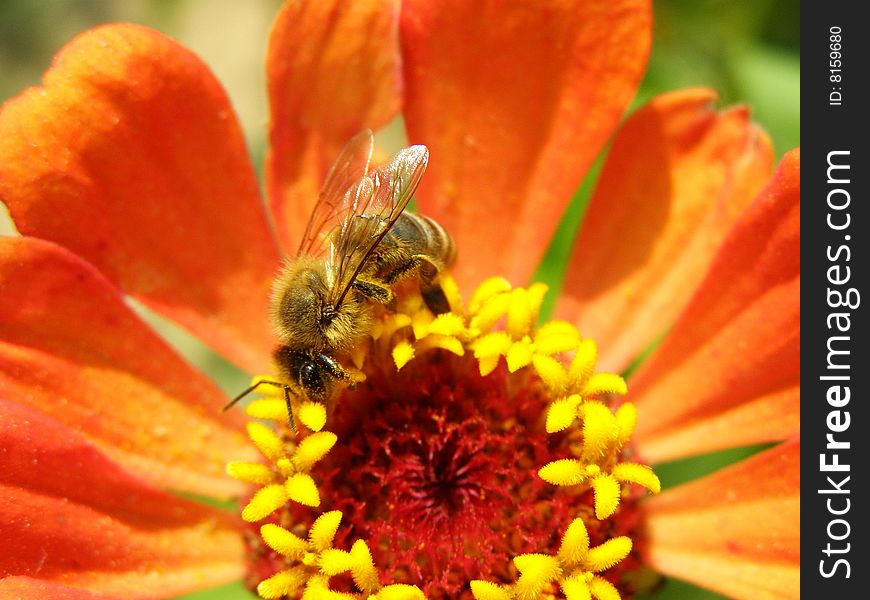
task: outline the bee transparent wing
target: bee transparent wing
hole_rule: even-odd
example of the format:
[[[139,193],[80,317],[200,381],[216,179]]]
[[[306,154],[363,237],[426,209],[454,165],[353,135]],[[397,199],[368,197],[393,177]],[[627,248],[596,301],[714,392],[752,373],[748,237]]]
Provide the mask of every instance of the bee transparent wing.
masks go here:
[[[330,262],[336,284],[332,288],[331,303],[334,307],[339,305],[377,246],[406,207],[420,182],[428,162],[429,152],[425,146],[418,145],[400,150],[390,162],[382,165],[367,175],[356,189],[354,211],[342,219],[341,228],[336,237]]]
[[[355,136],[346,144],[328,172],[309,220],[298,251],[298,255],[320,256],[331,247],[333,232],[339,227],[344,216],[355,211],[354,206],[358,198],[357,188],[367,175],[374,145],[372,131],[365,130]]]

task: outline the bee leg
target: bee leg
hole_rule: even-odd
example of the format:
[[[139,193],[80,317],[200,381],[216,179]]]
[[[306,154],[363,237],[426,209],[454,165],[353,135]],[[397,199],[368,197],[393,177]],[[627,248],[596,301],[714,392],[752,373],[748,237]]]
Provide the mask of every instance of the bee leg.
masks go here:
[[[287,411],[289,419],[289,424],[294,434],[298,433],[293,414],[290,395],[290,390],[289,386],[284,385],[283,388],[284,397],[286,404]]]
[[[333,358],[323,353],[316,353],[315,356],[318,361],[328,372],[333,378],[345,381],[352,381],[351,377],[341,364]]]
[[[356,290],[367,298],[388,306],[394,303],[395,299],[391,289],[387,286],[367,280],[358,279],[352,284]]]
[[[428,285],[421,281],[421,294],[426,305],[434,315],[438,315],[450,312],[450,306],[447,298],[441,286],[436,282],[430,282]]]
[[[427,257],[423,255],[415,255],[413,258],[417,260],[419,267],[421,295],[425,303],[432,313],[436,315],[442,314],[450,312],[450,305],[443,289],[436,279],[440,271],[439,267]]]
[[[432,313],[436,315],[446,313],[450,311],[449,303],[443,290],[436,279],[440,271],[439,266],[426,255],[420,254],[413,256],[407,261],[383,277],[386,284],[391,285],[409,276],[416,271],[420,278],[420,284],[421,294],[425,303]]]

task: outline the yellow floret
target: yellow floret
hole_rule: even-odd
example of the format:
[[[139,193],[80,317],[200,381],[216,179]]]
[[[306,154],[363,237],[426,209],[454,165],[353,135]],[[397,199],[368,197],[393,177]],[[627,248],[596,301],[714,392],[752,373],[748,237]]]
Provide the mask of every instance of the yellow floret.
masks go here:
[[[247,425],[247,431],[250,439],[257,448],[265,457],[271,461],[275,461],[284,455],[285,450],[283,441],[267,426],[257,422],[249,422]]]
[[[228,475],[240,481],[260,485],[266,485],[274,481],[274,475],[273,470],[266,465],[258,463],[253,463],[233,461],[227,464],[226,471]]]
[[[320,502],[319,492],[312,477],[306,473],[296,473],[287,479],[285,485],[288,498],[302,505],[313,507],[319,506]]]
[[[275,484],[266,486],[257,491],[242,511],[242,519],[248,522],[255,522],[264,518],[285,504],[288,498],[284,485]]]
[[[377,590],[380,585],[378,574],[373,561],[371,553],[366,543],[361,540],[357,540],[352,546],[350,552],[354,559],[354,563],[351,571],[354,582],[359,589],[367,593],[372,593]]]
[[[299,443],[295,453],[292,458],[293,466],[299,471],[308,471],[331,450],[337,441],[337,437],[334,433],[321,431],[313,434],[306,437]]]
[[[395,345],[391,353],[397,370],[401,370],[410,360],[414,358],[415,354],[414,348],[410,342],[403,340]]]
[[[354,565],[355,559],[350,553],[339,549],[330,548],[325,550],[320,553],[318,563],[321,571],[324,575],[331,576],[351,571]]]
[[[392,584],[383,588],[371,597],[377,600],[425,600],[425,596],[420,589],[415,586],[404,584]]]
[[[318,551],[322,551],[331,547],[337,530],[342,518],[342,511],[330,511],[319,516],[313,523],[309,532],[309,540],[313,548]]]
[[[476,600],[510,600],[514,597],[505,587],[494,584],[490,582],[479,580],[473,580],[470,584],[471,590],[473,595]]]
[[[316,432],[321,431],[325,425],[327,416],[325,406],[318,402],[306,401],[301,404],[298,410],[299,421],[303,423],[310,430]]]
[[[545,428],[548,433],[553,433],[564,430],[570,426],[578,416],[578,408],[581,402],[581,397],[576,394],[563,398],[561,398],[553,402],[548,409]]]
[[[257,587],[257,592],[260,597],[266,599],[275,599],[289,596],[296,595],[305,583],[306,579],[304,571],[300,569],[290,569],[281,572],[261,582]]]

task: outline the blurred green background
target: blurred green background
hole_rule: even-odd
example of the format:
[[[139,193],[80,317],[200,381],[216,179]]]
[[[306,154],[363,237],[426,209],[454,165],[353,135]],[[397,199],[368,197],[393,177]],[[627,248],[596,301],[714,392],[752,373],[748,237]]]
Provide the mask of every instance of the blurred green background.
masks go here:
[[[227,88],[245,130],[249,146],[258,162],[264,153],[268,115],[263,64],[268,32],[281,0],[0,0],[0,102],[37,83],[57,49],[78,33],[99,23],[129,21],[149,25],[169,34],[199,54],[208,63]],[[632,109],[660,92],[688,86],[707,85],[719,91],[722,105],[745,103],[751,107],[753,118],[771,134],[778,157],[800,143],[799,117],[800,111],[799,0],[655,0],[654,46],[648,70]],[[157,317],[142,311],[189,359],[214,376],[230,395],[246,386],[248,375],[237,371],[190,336]],[[558,290],[565,261],[597,172],[594,168],[575,198],[537,276]],[[691,479],[759,450],[751,447],[655,467],[666,486]],[[669,581],[655,594],[655,598],[708,600],[721,597],[680,582]],[[253,598],[238,584],[186,596],[190,600]],[[0,204],[0,234],[15,231]]]

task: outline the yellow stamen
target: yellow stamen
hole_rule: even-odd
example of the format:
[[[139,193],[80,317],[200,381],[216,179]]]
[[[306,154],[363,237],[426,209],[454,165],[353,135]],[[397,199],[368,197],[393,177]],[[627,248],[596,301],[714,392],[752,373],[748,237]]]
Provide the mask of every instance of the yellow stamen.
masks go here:
[[[592,577],[589,583],[589,589],[591,594],[598,600],[621,600],[620,596],[616,588],[608,581],[600,577]]]
[[[561,583],[561,588],[567,600],[590,600],[591,594],[587,579],[583,574],[577,574],[565,579]]]
[[[511,345],[506,357],[509,372],[513,373],[531,364],[534,356],[534,348],[530,338],[527,336],[519,341]]]
[[[319,557],[319,564],[321,572],[326,575],[331,576],[351,571],[354,565],[355,560],[351,553],[341,550],[332,548],[322,551]]]
[[[327,417],[325,405],[317,402],[306,401],[301,404],[298,410],[298,418],[306,427],[312,431],[317,432],[321,431],[325,425]]]
[[[255,522],[264,518],[285,504],[289,500],[283,485],[278,484],[266,486],[257,491],[242,511],[242,519],[248,522]]]
[[[661,489],[660,481],[651,468],[645,465],[633,463],[621,463],[614,466],[612,473],[613,477],[622,482],[633,483],[638,484],[655,493],[659,493]]]
[[[627,386],[623,378],[619,375],[608,373],[594,373],[589,378],[583,389],[584,396],[595,396],[606,393],[623,395],[627,393]]]
[[[437,316],[430,324],[428,330],[428,334],[437,334],[456,337],[467,337],[469,332],[466,328],[461,316],[453,313],[445,313]]]
[[[257,587],[257,592],[260,597],[266,599],[275,599],[297,594],[306,581],[305,573],[300,569],[292,569],[283,571],[261,582]]]
[[[472,596],[478,600],[511,600],[512,594],[505,587],[494,584],[490,582],[478,580],[471,581]]]
[[[244,482],[259,485],[266,485],[274,481],[274,476],[273,472],[268,466],[258,463],[251,463],[236,461],[229,462],[226,468],[227,474],[236,479]]]
[[[464,346],[460,340],[454,337],[435,334],[427,336],[419,342],[417,347],[422,350],[426,350],[434,348],[440,348],[448,351],[458,356],[463,356],[465,351]]]
[[[283,594],[298,594],[299,590],[304,588],[302,598],[344,598],[354,600],[365,598],[385,600],[402,599],[417,600],[426,598],[417,587],[403,584],[392,585],[382,588],[369,550],[366,544],[360,540],[356,541],[349,552],[333,547],[333,541],[342,518],[341,511],[331,511],[321,515],[312,525],[306,540],[275,524],[264,524],[260,530],[261,536],[268,546],[289,560],[291,564],[289,568],[262,582],[258,587],[258,593],[264,598],[276,598]],[[361,594],[335,591],[329,588],[329,577],[349,572]]]
[[[514,557],[513,562],[520,574],[515,586],[515,595],[522,600],[536,598],[546,585],[560,577],[562,572],[559,562],[556,558],[545,554],[524,554]]]
[[[350,552],[354,559],[354,563],[351,571],[354,582],[359,589],[366,593],[370,594],[376,591],[380,585],[377,571],[375,567],[371,553],[366,543],[361,540],[357,540],[352,546]]]
[[[505,279],[501,277],[494,277],[484,281],[474,292],[469,303],[469,310],[472,314],[480,311],[484,303],[488,301],[494,296],[504,294],[511,290],[511,284]]]
[[[579,461],[572,459],[560,459],[549,463],[539,470],[538,475],[545,481],[554,485],[565,486],[576,485],[586,480],[587,474],[583,466]]]
[[[475,330],[486,331],[490,329],[503,317],[508,313],[510,307],[511,297],[509,293],[494,296],[486,300],[470,320],[470,328]]]
[[[590,549],[586,560],[587,570],[598,573],[614,566],[624,559],[630,553],[632,546],[631,539],[625,536],[620,536],[606,541],[594,548]]]
[[[568,379],[567,374],[562,364],[556,359],[550,356],[539,354],[534,357],[532,363],[536,372],[546,387],[556,393],[560,393],[568,390]]]
[[[499,355],[493,356],[488,356],[480,358],[478,362],[479,364],[479,371],[482,376],[486,376],[490,374],[497,368],[499,361]]]
[[[341,521],[342,515],[340,511],[331,511],[323,514],[314,521],[309,532],[309,540],[313,548],[318,551],[322,551],[331,547],[339,525]]]
[[[620,501],[621,489],[618,481],[610,475],[604,474],[592,478],[592,486],[594,493],[594,503],[596,518],[603,520],[611,516],[615,511]]]
[[[544,298],[549,289],[548,285],[541,282],[535,282],[528,288],[528,294],[530,309],[533,315],[533,321],[537,321],[540,313],[540,309]]]
[[[479,359],[485,357],[489,357],[493,356],[497,357],[506,355],[510,348],[512,342],[506,332],[501,331],[487,334],[477,339],[472,346],[474,352],[474,356]]]
[[[545,428],[548,433],[554,433],[568,428],[578,416],[578,408],[581,402],[581,397],[575,394],[564,398],[561,398],[553,402],[548,409]]]
[[[428,335],[430,326],[434,319],[433,315],[426,311],[416,311],[411,318],[412,329],[414,334],[415,339],[421,339]]]
[[[292,459],[293,465],[297,471],[308,471],[331,450],[337,441],[337,437],[334,433],[322,431],[308,436],[300,442]]]
[[[533,325],[532,319],[533,317],[527,290],[523,288],[516,288],[511,292],[507,318],[507,330],[513,339],[519,339],[528,336]]]
[[[556,557],[543,554],[526,554],[515,557],[513,562],[520,574],[514,585],[502,586],[479,580],[471,581],[471,591],[476,600],[504,600],[541,598],[541,591],[557,581],[567,599],[587,599],[591,597],[619,600],[619,595],[615,588],[596,574],[616,565],[628,555],[632,547],[631,539],[624,536],[611,539],[593,548],[589,549],[589,538],[584,521],[579,518],[570,523]]]
[[[463,309],[463,301],[458,286],[453,278],[448,273],[440,278],[440,284],[448,300],[451,312],[458,314],[462,313]]]
[[[475,579],[471,584],[471,594],[478,600],[510,600],[514,597],[505,587],[486,581]]]
[[[284,443],[268,426],[255,422],[249,422],[247,425],[247,430],[249,437],[253,443],[267,459],[274,461],[280,458],[284,452]]]
[[[619,430],[618,443],[621,449],[629,440],[634,431],[637,419],[637,411],[635,407],[632,403],[624,403],[616,412],[616,419]]]
[[[551,321],[540,327],[535,337],[535,343],[541,353],[548,355],[567,352],[575,350],[581,339],[579,333],[575,327],[569,323],[564,321]]]
[[[392,356],[397,369],[400,370],[415,356],[415,351],[410,342],[402,340],[392,349]]]
[[[589,549],[590,541],[587,529],[583,520],[579,518],[575,518],[568,527],[563,537],[557,556],[562,563],[567,566],[573,567],[585,560]]]
[[[282,423],[289,423],[285,399],[281,398],[262,398],[252,401],[245,409],[246,414],[253,418],[270,420]]]
[[[404,584],[392,584],[385,587],[371,597],[377,600],[425,600],[425,596],[420,589],[415,586]]]
[[[291,532],[275,524],[266,524],[261,527],[260,532],[263,539],[268,546],[280,554],[291,559],[301,560],[305,553],[308,545],[307,541],[297,536]]]
[[[287,479],[285,486],[288,498],[302,505],[314,507],[319,506],[320,502],[319,492],[312,477],[305,473],[297,473]]]
[[[569,368],[569,377],[575,381],[584,381],[592,374],[596,363],[598,354],[596,342],[590,339],[584,339],[579,342]]]
[[[616,419],[611,410],[599,402],[585,402],[579,411],[583,421],[583,461],[591,463],[597,463],[610,454],[609,450],[616,441],[619,435],[619,429]]]

